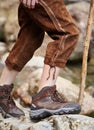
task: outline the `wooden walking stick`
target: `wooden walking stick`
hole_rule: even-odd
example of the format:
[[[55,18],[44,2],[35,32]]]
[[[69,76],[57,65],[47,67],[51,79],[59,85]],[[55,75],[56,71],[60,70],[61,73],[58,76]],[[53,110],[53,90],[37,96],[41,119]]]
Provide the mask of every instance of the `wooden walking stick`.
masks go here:
[[[88,23],[87,24],[87,28],[85,40],[84,46],[83,57],[82,69],[81,80],[80,88],[79,97],[79,104],[82,105],[84,95],[84,91],[86,84],[87,70],[87,64],[88,54],[90,42],[90,38],[92,29],[93,22],[94,12],[94,0],[91,0],[89,12]]]

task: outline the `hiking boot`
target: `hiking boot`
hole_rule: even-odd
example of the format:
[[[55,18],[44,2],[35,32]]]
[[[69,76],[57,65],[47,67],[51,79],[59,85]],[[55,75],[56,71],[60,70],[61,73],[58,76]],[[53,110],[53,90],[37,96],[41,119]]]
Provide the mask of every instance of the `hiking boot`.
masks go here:
[[[13,117],[17,117],[24,116],[24,112],[18,108],[12,98],[11,94],[12,88],[13,90],[13,85],[3,85],[5,86],[0,86],[0,114],[1,112],[4,118],[5,118],[13,116]]]
[[[76,114],[80,113],[81,109],[81,107],[76,103],[68,103],[64,101],[64,100],[60,98],[56,90],[56,86],[55,85],[51,87],[45,87],[37,94],[32,97],[32,103],[30,113],[30,118],[33,120],[37,120],[42,119],[48,117],[52,115],[56,115],[69,114]]]

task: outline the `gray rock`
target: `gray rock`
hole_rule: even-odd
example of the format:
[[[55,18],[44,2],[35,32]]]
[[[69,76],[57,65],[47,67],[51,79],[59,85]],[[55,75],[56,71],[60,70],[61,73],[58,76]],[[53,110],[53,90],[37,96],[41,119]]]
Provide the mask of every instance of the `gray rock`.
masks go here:
[[[18,27],[19,29],[17,20],[18,18],[17,17],[18,3],[20,1],[16,0],[13,0],[15,1],[9,0],[10,1],[6,0],[0,0],[0,21],[1,21],[3,26],[0,27],[4,27],[2,29],[2,34],[4,32],[3,36],[4,34],[5,36],[5,40],[7,40],[7,42],[8,42],[16,40],[17,33],[18,31]]]
[[[3,64],[5,64],[5,61],[7,57],[9,54],[9,52],[4,53],[1,57],[0,62]]]
[[[4,42],[0,42],[0,56],[1,56],[7,51],[7,47],[5,43]]]
[[[89,92],[92,97],[94,97],[94,87],[92,86],[88,86],[90,87],[86,88],[86,91]]]
[[[94,54],[93,54],[89,62],[89,65],[94,66]]]
[[[94,126],[93,122],[94,124],[94,119],[92,118],[80,115],[63,115],[65,116],[60,116],[52,117],[54,121],[55,127],[56,125],[56,130],[94,130]]]
[[[64,0],[65,3],[68,4],[77,2],[81,2],[82,0]],[[90,2],[90,0],[83,0],[83,1],[88,2]]]
[[[0,13],[0,41],[1,41],[5,42],[6,38],[5,37],[4,24],[5,26],[6,19],[3,15],[2,17]]]
[[[16,4],[18,3],[14,4],[10,7],[12,8],[9,8],[7,12],[8,12],[8,15],[6,23],[4,27],[6,38],[7,42],[10,43],[16,41],[17,35],[17,33],[19,29],[18,20],[17,22],[18,18],[17,13],[18,8],[18,4]]]
[[[48,121],[42,121],[38,123],[36,123],[36,124],[32,126],[30,130],[53,130],[52,126],[51,125]]]
[[[62,116],[56,115],[58,116],[53,116],[45,119],[41,121],[35,123],[31,121],[30,120],[28,117],[17,119],[16,118],[2,119],[4,118],[0,119],[0,130],[11,130],[9,129],[14,130],[94,130],[94,119],[86,116],[80,115],[60,115]]]
[[[33,56],[33,57],[26,65],[26,66],[37,67],[43,67],[44,63],[44,58],[41,56]]]

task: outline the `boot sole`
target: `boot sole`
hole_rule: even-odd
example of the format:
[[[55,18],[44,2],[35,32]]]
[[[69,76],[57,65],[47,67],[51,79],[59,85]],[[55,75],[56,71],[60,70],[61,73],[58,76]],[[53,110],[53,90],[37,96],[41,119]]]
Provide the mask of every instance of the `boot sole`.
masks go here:
[[[13,117],[9,114],[7,114],[0,106],[0,113],[2,114],[3,118],[8,118]]]
[[[22,116],[18,116],[19,115],[15,114],[12,116],[13,115],[6,113],[0,106],[0,113],[2,114],[3,118],[11,118],[15,117],[18,118]],[[25,115],[21,115],[23,116]]]
[[[81,107],[79,106],[74,109],[72,108],[61,108],[57,110],[41,109],[35,110],[31,110],[29,114],[30,114],[31,121],[32,120],[38,120],[43,119],[50,116],[54,115],[58,115],[71,114],[79,114],[81,110]]]

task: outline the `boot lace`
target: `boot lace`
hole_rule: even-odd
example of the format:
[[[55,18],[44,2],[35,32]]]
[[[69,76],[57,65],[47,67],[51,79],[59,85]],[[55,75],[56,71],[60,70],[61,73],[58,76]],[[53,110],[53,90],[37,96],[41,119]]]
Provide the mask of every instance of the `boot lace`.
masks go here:
[[[66,98],[65,100],[64,96],[62,96],[57,92],[59,91],[55,90],[52,97],[54,101],[64,103],[66,103]]]

